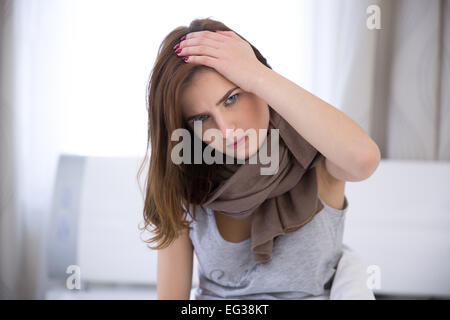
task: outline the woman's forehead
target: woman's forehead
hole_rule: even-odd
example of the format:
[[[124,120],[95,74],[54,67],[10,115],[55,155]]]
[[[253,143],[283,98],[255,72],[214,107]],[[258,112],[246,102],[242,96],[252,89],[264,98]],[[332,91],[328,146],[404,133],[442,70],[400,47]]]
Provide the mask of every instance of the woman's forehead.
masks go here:
[[[229,81],[220,76],[215,75],[213,72],[201,72],[204,74],[209,73],[209,75],[199,75],[184,91],[182,97],[182,107],[184,111],[200,111],[215,107],[216,104],[231,87],[234,85]]]

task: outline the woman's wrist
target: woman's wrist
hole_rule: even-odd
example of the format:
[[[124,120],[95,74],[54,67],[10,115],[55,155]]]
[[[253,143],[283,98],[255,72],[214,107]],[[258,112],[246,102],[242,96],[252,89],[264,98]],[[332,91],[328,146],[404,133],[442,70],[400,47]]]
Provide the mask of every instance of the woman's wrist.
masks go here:
[[[259,95],[259,89],[264,86],[263,85],[264,82],[267,78],[272,70],[263,64],[261,62],[256,68],[254,75],[251,82],[248,87],[249,87],[249,91],[257,95]]]

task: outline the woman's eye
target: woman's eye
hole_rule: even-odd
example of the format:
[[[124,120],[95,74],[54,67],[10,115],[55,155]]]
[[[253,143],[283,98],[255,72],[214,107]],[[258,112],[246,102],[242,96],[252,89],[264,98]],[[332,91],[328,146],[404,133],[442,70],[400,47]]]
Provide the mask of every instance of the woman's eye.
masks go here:
[[[202,117],[207,117],[207,115],[202,115],[192,120],[197,121],[203,121],[206,119]]]
[[[232,98],[235,97],[237,97],[233,100],[231,100],[233,101],[229,103],[225,103],[226,106],[227,104],[227,106],[232,104],[235,103],[239,94],[240,93],[237,93],[229,97],[226,101],[227,101]]]
[[[238,97],[240,93],[237,93],[231,96],[226,100],[225,105],[228,106],[234,104],[237,100]],[[202,121],[207,120],[208,115],[202,115],[195,118],[191,121]],[[231,102],[227,102],[227,101],[231,99]],[[234,99],[231,98],[235,97],[234,98]]]

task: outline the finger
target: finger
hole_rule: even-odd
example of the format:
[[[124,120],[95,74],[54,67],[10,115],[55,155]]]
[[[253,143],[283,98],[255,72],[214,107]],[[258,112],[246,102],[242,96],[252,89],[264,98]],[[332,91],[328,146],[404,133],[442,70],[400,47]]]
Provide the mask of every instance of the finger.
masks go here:
[[[184,61],[188,63],[200,64],[208,66],[215,69],[217,64],[218,59],[212,57],[206,56],[188,56],[186,57],[185,57]]]
[[[236,34],[232,31],[226,31],[220,30],[216,30],[215,32],[222,35],[230,37],[234,37]]]
[[[217,49],[209,46],[201,45],[197,45],[199,46],[193,46],[185,47],[180,50],[177,50],[175,53],[179,56],[196,56],[194,55],[201,56],[208,56],[216,58],[220,57],[219,56],[220,50]]]
[[[179,48],[183,48],[193,46],[203,45],[206,46],[210,46],[217,49],[220,47],[221,42],[216,38],[215,39],[204,37],[206,36],[201,36],[199,37],[193,37],[184,40],[179,43]]]
[[[186,33],[186,38],[185,40],[200,38],[212,39],[217,41],[218,40],[224,36],[222,35],[212,31],[204,30],[205,31],[201,31],[191,32],[187,34]]]

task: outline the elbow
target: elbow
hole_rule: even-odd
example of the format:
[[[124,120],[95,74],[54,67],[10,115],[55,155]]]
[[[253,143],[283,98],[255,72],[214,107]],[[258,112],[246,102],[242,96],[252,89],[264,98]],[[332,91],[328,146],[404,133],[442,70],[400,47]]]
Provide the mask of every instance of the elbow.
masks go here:
[[[381,160],[381,154],[378,147],[374,142],[374,147],[369,151],[363,153],[360,157],[358,161],[358,181],[366,180],[375,172],[378,167]]]

